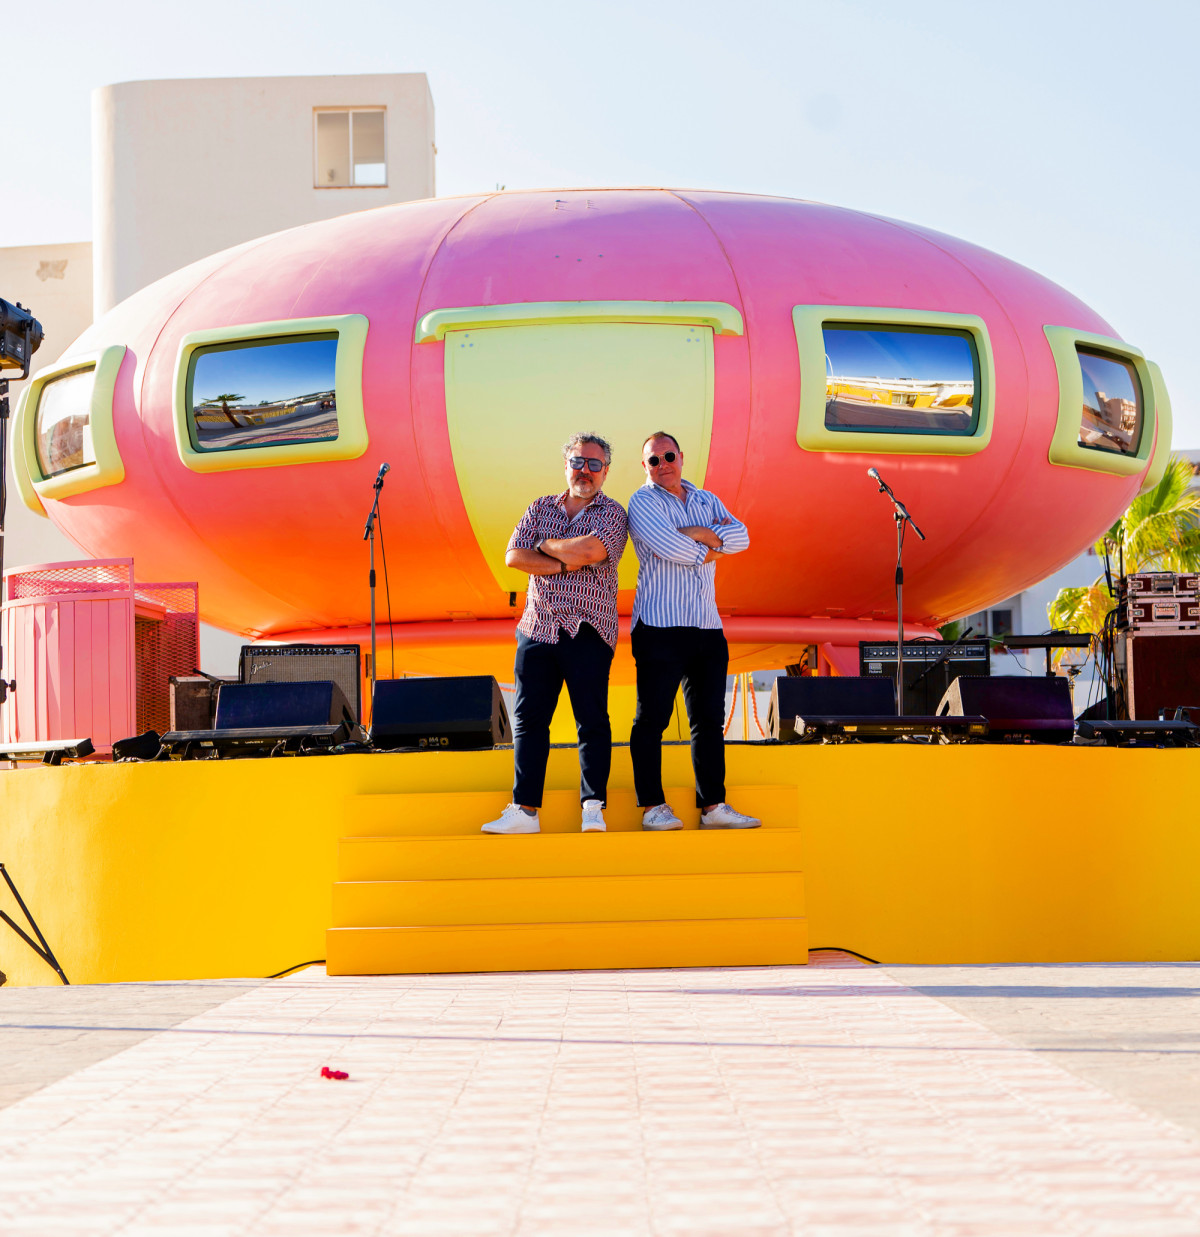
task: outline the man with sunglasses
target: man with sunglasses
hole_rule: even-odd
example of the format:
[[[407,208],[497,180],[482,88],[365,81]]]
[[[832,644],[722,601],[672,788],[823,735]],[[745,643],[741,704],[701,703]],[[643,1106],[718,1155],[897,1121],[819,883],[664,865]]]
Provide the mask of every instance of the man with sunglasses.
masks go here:
[[[746,526],[732,516],[718,497],[683,479],[683,454],[674,436],[660,430],[644,441],[642,457],[647,482],[629,498],[628,529],[639,558],[639,572],[632,614],[632,648],[637,670],[637,707],[629,743],[638,803],[643,809],[644,830],[676,830],[683,826],[665,801],[661,770],[661,743],[681,682],[691,729],[691,747],[701,828],[755,828],[762,822],[736,811],[725,802],[724,710],[729,651],[715,602],[715,565],[719,557],[747,549],[749,542]]]
[[[515,769],[513,799],[498,819],[481,826],[487,833],[520,834],[540,832],[539,815],[549,750],[549,727],[565,682],[577,724],[581,776],[582,831],[605,831],[604,808],[611,760],[611,729],[607,706],[609,673],[617,639],[617,568],[627,537],[626,512],[602,491],[611,461],[610,444],[594,433],[574,434],[563,447],[567,490],[537,499],[525,512],[508,543],[505,564],[530,575],[525,609],[517,629],[513,731]]]

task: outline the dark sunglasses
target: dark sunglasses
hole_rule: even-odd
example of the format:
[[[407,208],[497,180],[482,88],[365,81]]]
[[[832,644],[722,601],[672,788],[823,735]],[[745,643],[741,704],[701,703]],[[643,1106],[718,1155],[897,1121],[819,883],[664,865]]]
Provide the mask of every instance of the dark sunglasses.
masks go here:
[[[647,463],[652,467],[657,467],[661,461],[668,463],[672,463],[678,458],[676,452],[672,451],[666,451],[662,457],[655,455],[650,455],[647,459]]]
[[[568,458],[569,466],[575,471],[584,471],[585,468],[594,473],[602,471],[606,466],[603,460],[594,458],[577,456]]]

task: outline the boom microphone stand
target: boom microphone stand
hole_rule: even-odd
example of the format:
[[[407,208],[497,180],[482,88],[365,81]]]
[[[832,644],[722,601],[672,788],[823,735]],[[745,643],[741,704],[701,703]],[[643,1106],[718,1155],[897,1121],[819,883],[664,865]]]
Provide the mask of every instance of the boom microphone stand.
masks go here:
[[[924,541],[926,537],[915,523],[902,502],[898,500],[888,485],[884,482],[876,468],[868,469],[868,476],[878,483],[880,493],[885,493],[893,505],[897,536],[897,556],[895,574],[895,581],[897,605],[897,627],[898,631],[896,676],[898,716],[904,717],[904,635],[902,602],[903,590],[903,576],[902,555],[906,524],[910,525],[919,538]]]
[[[381,466],[374,483],[374,501],[365,527],[363,539],[369,541],[370,551],[369,586],[370,596],[370,621],[371,643],[370,668],[371,701],[373,708],[375,686],[377,674],[375,542],[375,527],[378,516],[379,503],[386,473],[390,470],[390,464],[385,462]]]

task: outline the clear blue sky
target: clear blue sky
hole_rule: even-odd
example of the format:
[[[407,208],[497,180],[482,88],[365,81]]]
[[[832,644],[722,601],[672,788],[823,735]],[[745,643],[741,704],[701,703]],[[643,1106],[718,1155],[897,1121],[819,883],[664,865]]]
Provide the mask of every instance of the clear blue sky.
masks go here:
[[[332,390],[334,386],[337,340],[297,341],[277,345],[219,350],[201,355],[196,364],[193,388],[196,402],[213,399],[222,394],[238,394],[241,405],[280,401],[303,395]]]
[[[6,30],[2,59],[8,135],[0,197],[0,246],[90,237],[89,91],[100,84],[146,78],[425,71],[436,107],[439,193],[539,186],[647,184],[755,191],[821,200],[918,222],[972,240],[1037,269],[1080,296],[1163,367],[1175,406],[1177,447],[1200,448],[1200,351],[1197,340],[1200,77],[1193,62],[1200,39],[1200,3],[1156,0],[1134,5],[1099,0],[1016,0],[987,4],[956,0],[725,0],[595,0],[458,0],[448,6],[408,0],[359,0],[344,9],[314,0],[213,0],[186,6],[158,0],[53,0],[27,24],[19,19]]]

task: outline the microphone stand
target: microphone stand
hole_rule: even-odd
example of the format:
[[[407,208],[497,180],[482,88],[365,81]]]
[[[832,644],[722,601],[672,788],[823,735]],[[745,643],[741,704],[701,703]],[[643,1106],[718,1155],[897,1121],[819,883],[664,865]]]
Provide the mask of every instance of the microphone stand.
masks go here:
[[[370,662],[370,684],[372,709],[374,702],[374,692],[377,675],[376,597],[375,542],[375,526],[378,516],[379,503],[384,481],[384,476],[387,469],[386,464],[374,481],[374,501],[365,526],[363,539],[369,542],[370,552],[369,580],[371,649]]]
[[[879,484],[879,492],[886,494],[893,506],[897,535],[897,556],[895,574],[897,609],[897,628],[898,632],[896,681],[897,691],[897,715],[904,717],[904,670],[903,578],[902,554],[906,524],[910,526],[922,541],[926,540],[925,535],[915,523],[904,505],[882,479],[873,467],[867,474]]]

